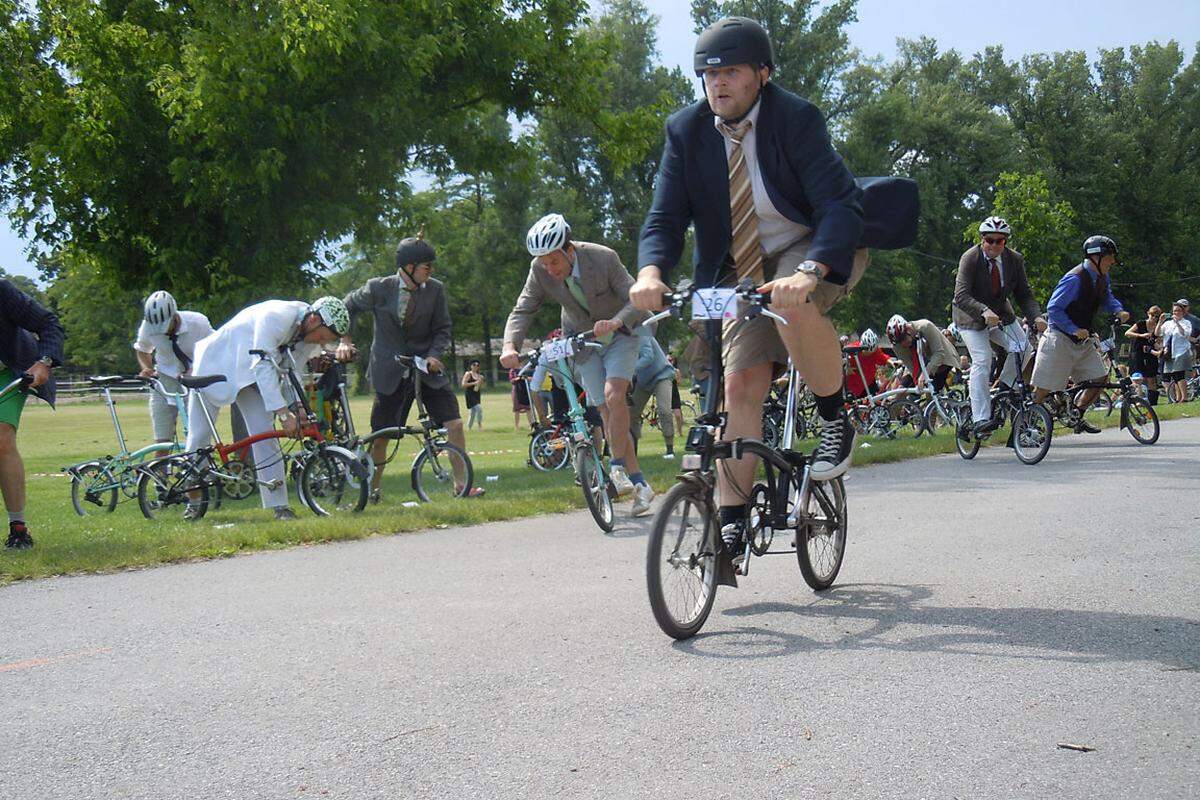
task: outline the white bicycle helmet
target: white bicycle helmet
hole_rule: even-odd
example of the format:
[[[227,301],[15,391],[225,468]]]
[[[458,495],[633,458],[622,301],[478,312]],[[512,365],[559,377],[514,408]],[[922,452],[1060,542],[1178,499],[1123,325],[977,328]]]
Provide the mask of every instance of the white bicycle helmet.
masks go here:
[[[526,240],[526,247],[531,256],[538,257],[546,255],[557,250],[563,250],[570,241],[571,228],[562,215],[557,213],[551,213],[541,218],[529,229]]]
[[[886,327],[886,333],[889,339],[894,343],[899,341],[907,332],[908,321],[900,314],[894,314],[888,321]]]
[[[348,310],[342,300],[333,296],[325,296],[318,299],[311,307],[311,311],[319,314],[323,324],[327,326],[338,336],[346,336],[349,330],[350,323]]]
[[[877,348],[879,341],[879,337],[872,329],[865,329],[860,338],[860,344],[862,348],[869,351]]]
[[[978,229],[980,234],[996,233],[1007,237],[1011,235],[1011,228],[1008,222],[999,216],[989,216],[980,225]]]
[[[144,306],[144,318],[148,326],[150,333],[166,334],[177,311],[176,301],[170,293],[161,290],[153,293],[146,299]]]

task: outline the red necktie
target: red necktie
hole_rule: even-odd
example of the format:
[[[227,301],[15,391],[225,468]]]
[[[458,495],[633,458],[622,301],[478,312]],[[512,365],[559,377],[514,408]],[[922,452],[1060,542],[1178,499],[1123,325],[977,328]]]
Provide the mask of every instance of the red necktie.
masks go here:
[[[999,296],[1001,292],[1001,282],[999,268],[995,258],[989,260],[991,269],[990,270],[991,288],[994,295]]]

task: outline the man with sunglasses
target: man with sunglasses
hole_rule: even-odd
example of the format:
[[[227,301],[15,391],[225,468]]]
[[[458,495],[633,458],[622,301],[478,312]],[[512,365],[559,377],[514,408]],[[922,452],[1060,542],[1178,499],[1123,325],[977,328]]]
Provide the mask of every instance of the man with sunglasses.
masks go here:
[[[979,225],[980,243],[962,254],[957,274],[952,309],[952,318],[971,357],[969,388],[974,426],[977,435],[994,431],[989,386],[993,363],[992,343],[1007,349],[1012,345],[1026,343],[1020,359],[1023,369],[1033,355],[1024,331],[1017,319],[1009,298],[1016,298],[1031,329],[1046,331],[1047,324],[1029,287],[1023,256],[1006,245],[1012,229],[1002,217],[990,216]],[[1016,366],[1007,357],[1000,377],[1003,383],[1011,384],[1015,377]]]

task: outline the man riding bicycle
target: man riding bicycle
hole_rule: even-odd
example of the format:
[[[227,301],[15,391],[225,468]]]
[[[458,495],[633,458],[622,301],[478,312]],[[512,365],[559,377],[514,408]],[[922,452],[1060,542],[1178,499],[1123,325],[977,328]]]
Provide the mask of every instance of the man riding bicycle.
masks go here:
[[[664,282],[680,257],[688,224],[694,224],[695,239],[693,280],[700,288],[751,281],[771,296],[772,309],[789,323],[781,327],[765,316],[726,322],[722,357],[725,364],[725,439],[761,436],[763,406],[775,372],[791,358],[814,394],[822,424],[810,474],[818,481],[843,476],[850,464],[856,432],[844,411],[841,349],[828,312],[857,284],[869,264],[866,246],[900,246],[916,217],[915,190],[898,181],[880,183],[879,188],[900,190],[873,206],[884,218],[864,221],[864,194],[831,143],[825,120],[815,106],[769,81],[775,62],[771,41],[760,23],[736,16],[714,22],[699,35],[694,52],[694,73],[703,80],[705,98],[669,117],[654,198],[640,236],[638,278],[629,295],[636,308],[657,312],[669,287]],[[730,554],[740,553],[755,462],[750,458],[722,460],[719,475],[721,535]]]
[[[1085,260],[1062,277],[1053,292],[1047,307],[1051,327],[1040,343],[1031,381],[1035,389],[1035,401],[1041,403],[1049,393],[1065,389],[1070,381],[1076,384],[1104,379],[1110,373],[1100,354],[1098,337],[1094,336],[1096,313],[1102,308],[1123,322],[1130,316],[1112,294],[1109,274],[1112,267],[1119,264],[1117,246],[1110,237],[1095,234],[1084,241]],[[1091,388],[1081,393],[1077,401],[1080,417],[1074,432],[1100,433],[1100,429],[1083,419],[1083,412],[1090,407],[1100,392],[1100,388]]]
[[[189,403],[189,430],[185,449],[189,452],[208,446],[214,437],[199,403],[206,403],[215,422],[218,409],[236,403],[251,436],[272,431],[276,417],[287,435],[298,436],[301,425],[286,399],[277,366],[283,349],[292,349],[296,363],[303,366],[349,330],[349,315],[341,299],[326,295],[312,304],[300,301],[269,300],[245,308],[196,346],[193,373],[197,376],[224,375],[226,379],[191,393]],[[276,521],[296,519],[288,504],[283,456],[278,439],[271,438],[252,445],[258,477],[265,483],[259,487],[264,508],[273,508]],[[184,519],[195,519],[203,512],[190,503],[184,512]],[[253,349],[270,353],[270,360],[250,353]]]
[[[1031,329],[1046,331],[1047,324],[1029,287],[1023,256],[1006,246],[1012,229],[1002,217],[990,216],[979,225],[980,243],[962,254],[956,279],[952,310],[953,321],[971,357],[969,388],[975,434],[991,433],[1001,422],[992,420],[991,396],[989,390],[993,361],[992,344],[1005,348],[1024,342],[1021,363],[1023,370],[1033,354],[1025,332],[1017,320],[1010,301],[1013,296],[1019,302]],[[1000,379],[1004,384],[1012,385],[1017,367],[1006,357]],[[964,436],[968,429],[962,425],[961,431]]]
[[[639,340],[631,329],[647,316],[630,305],[628,291],[633,279],[614,250],[600,245],[571,239],[571,228],[561,214],[552,213],[538,220],[527,233],[526,246],[532,258],[527,280],[506,323],[501,364],[512,369],[520,363],[518,354],[534,315],[547,298],[560,303],[562,331],[567,336],[591,330],[603,347],[597,351],[580,353],[575,363],[587,396],[587,405],[600,408],[612,455],[610,474],[618,496],[635,493],[632,515],[648,514],[654,495],[640,468],[630,431],[630,410],[625,398],[636,367]]]
[[[915,380],[915,388],[923,388],[926,383],[931,383],[934,392],[942,393],[953,369],[959,367],[959,359],[955,347],[936,325],[927,319],[909,321],[899,314],[895,314],[887,322],[886,333],[893,346],[896,357],[903,363]],[[924,373],[921,368],[922,358],[929,373]],[[905,384],[911,387],[914,383],[909,381]]]

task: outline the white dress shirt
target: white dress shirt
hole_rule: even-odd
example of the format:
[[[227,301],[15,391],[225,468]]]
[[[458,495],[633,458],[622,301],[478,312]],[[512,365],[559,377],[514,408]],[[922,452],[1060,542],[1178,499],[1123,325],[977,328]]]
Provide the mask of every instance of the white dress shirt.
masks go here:
[[[149,333],[147,323],[143,320],[139,327],[136,340],[133,345],[135,350],[149,354],[154,353],[156,371],[172,378],[177,378],[187,371],[174,352],[169,335],[165,333]],[[196,346],[203,339],[213,333],[213,328],[208,318],[200,312],[180,310],[178,313],[180,320],[176,334],[179,347],[194,362]]]
[[[760,243],[768,257],[778,253],[809,235],[811,228],[791,220],[781,214],[771,201],[760,172],[756,146],[756,127],[761,104],[760,99],[746,116],[751,123],[750,129],[742,136],[741,145],[751,183],[753,202],[757,218]],[[722,120],[716,116],[714,123],[724,139],[727,160],[734,147],[732,140],[722,129]]]
[[[296,364],[302,369],[305,363],[323,350],[322,345],[294,341],[311,304],[301,301],[268,300],[245,308],[196,346],[192,374],[198,376],[224,374],[227,380],[208,386],[202,391],[206,400],[218,406],[232,405],[240,390],[256,383],[266,408],[271,411],[277,411],[288,406],[279,374],[271,363],[249,354],[252,349],[267,351],[276,363],[287,366],[286,357],[281,357],[279,347],[291,345]]]

